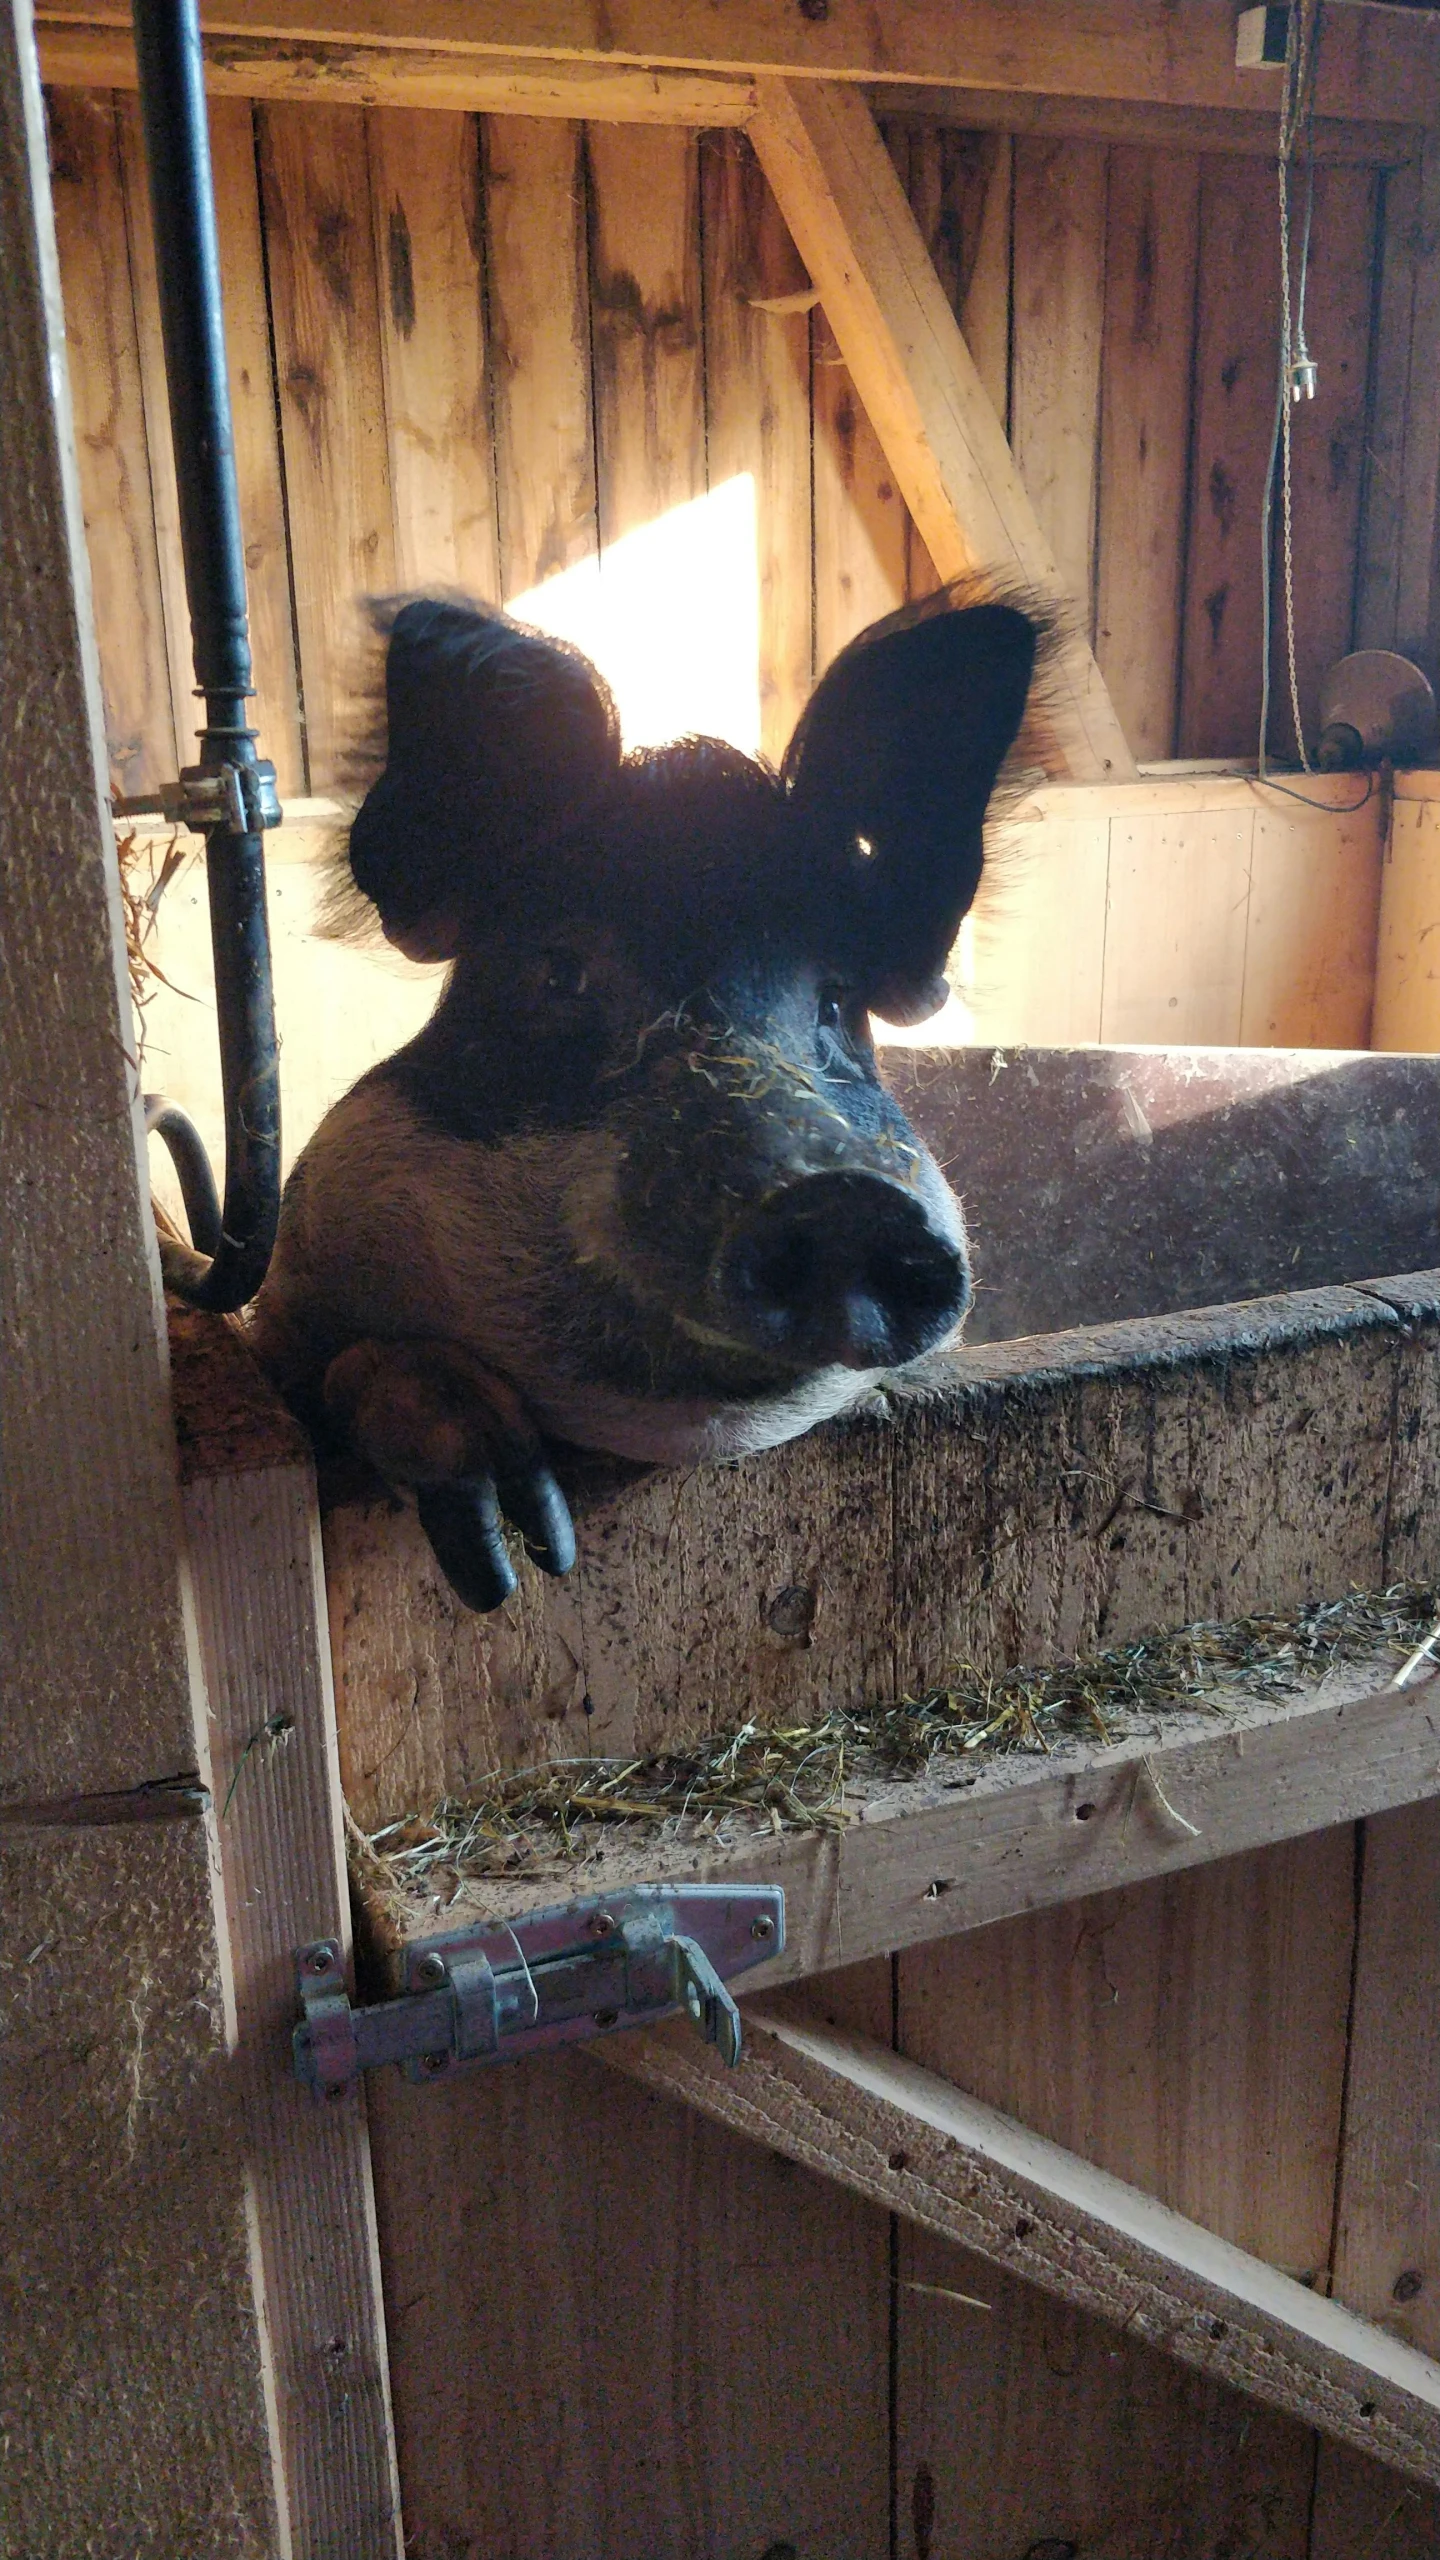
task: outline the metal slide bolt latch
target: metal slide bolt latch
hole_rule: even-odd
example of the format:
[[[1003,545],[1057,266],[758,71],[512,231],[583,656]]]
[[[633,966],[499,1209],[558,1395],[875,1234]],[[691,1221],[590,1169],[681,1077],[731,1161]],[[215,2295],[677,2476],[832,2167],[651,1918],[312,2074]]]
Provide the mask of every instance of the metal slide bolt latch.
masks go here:
[[[731,2066],[743,2049],[740,2016],[725,1980],[780,1954],[784,1945],[784,1895],[778,1887],[693,1886],[676,1891],[641,1886],[425,1941],[408,1949],[401,1996],[357,2008],[347,1996],[340,1946],[328,1939],[298,1950],[296,1971],[302,2016],[293,2033],[294,2069],[319,2099],[343,2096],[361,2071],[393,2061],[412,2082],[440,2079],[462,2063],[510,2059],[682,2012]]]

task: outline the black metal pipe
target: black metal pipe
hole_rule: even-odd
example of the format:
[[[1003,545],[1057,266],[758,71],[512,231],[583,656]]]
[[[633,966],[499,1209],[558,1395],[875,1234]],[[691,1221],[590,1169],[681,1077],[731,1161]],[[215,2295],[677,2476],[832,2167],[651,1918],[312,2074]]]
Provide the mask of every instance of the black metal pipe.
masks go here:
[[[229,776],[227,816],[204,827],[225,1111],[226,1159],[221,1236],[208,1268],[182,1250],[161,1253],[167,1281],[194,1304],[229,1311],[253,1296],[268,1265],[279,1215],[280,1155],[278,1064],[264,880],[262,817],[269,769],[261,765],[245,709],[252,690],[242,533],[235,465],[197,0],[134,0],[135,36],[155,233],[161,317],[197,687],[206,705],[198,765],[181,780]]]

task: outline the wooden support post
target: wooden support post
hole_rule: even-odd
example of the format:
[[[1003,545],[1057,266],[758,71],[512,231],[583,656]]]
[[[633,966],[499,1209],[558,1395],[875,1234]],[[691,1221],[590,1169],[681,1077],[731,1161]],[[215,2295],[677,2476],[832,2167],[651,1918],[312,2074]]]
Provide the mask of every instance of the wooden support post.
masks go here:
[[[1061,593],[1055,559],[1019,478],[998,419],[971,358],[866,101],[837,84],[764,80],[751,136],[776,198],[815,283],[842,354],[941,579],[989,571],[1058,601]],[[1088,645],[1077,636],[1066,641],[1060,660],[1062,754],[1073,780],[1133,779],[1135,765]]]
[[[228,2560],[275,2548],[258,2310],[248,2282],[243,2174],[223,2029],[222,1976],[195,1765],[202,1740],[183,1596],[158,1266],[141,1162],[141,1132],[114,843],[104,802],[104,748],[42,111],[27,0],[0,9],[0,381],[0,895],[0,1104],[6,1125],[0,1239],[6,1314],[0,1516],[6,1675],[0,1721],[7,1820],[0,1846],[0,1956],[7,2067],[0,2150],[7,2237],[0,2277],[5,2547],[41,2560],[103,2549],[207,2553]]]
[[[400,2560],[399,2492],[390,2415],[383,2307],[363,2089],[322,2110],[291,2073],[288,2046],[296,2011],[295,1950],[319,1938],[338,1939],[349,1955],[350,1925],[318,1507],[310,1448],[229,1326],[216,1319],[181,1313],[172,1320],[172,1365],[186,1544],[204,1680],[233,2037],[244,2130],[247,2199],[257,2291],[262,2299],[276,2487],[288,2550],[304,2560]]]
[[[789,2157],[1225,2382],[1421,2479],[1440,2482],[1440,2365],[1368,2322],[868,2038],[829,2028],[815,2016],[746,2008],[746,2054],[732,2071],[683,2024],[595,2047],[614,2068]]]

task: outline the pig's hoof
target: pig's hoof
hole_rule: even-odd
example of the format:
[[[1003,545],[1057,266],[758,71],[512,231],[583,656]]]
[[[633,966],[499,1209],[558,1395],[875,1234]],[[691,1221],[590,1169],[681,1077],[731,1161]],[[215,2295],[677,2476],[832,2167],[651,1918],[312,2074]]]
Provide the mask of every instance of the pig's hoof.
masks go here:
[[[383,1478],[416,1489],[420,1516],[442,1569],[465,1606],[485,1612],[498,1606],[517,1587],[502,1535],[502,1514],[517,1527],[537,1565],[553,1574],[567,1573],[575,1559],[575,1539],[568,1507],[546,1457],[543,1443],[514,1389],[457,1345],[366,1341],[352,1345],[331,1364],[323,1384],[326,1407]]]

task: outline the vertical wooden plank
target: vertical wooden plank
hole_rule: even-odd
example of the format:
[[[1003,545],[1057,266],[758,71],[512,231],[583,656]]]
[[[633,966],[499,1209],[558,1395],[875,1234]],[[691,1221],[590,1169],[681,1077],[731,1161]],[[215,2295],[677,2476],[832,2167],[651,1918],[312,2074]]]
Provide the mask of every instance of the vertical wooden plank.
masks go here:
[[[210,107],[212,168],[221,251],[230,396],[245,556],[255,695],[250,714],[283,793],[304,790],[283,489],[259,214],[252,108],[242,99],[217,99]],[[184,571],[146,160],[137,96],[126,93],[118,103],[152,499],[170,672],[177,769],[194,761],[200,713],[194,694],[193,652]],[[123,650],[126,639],[117,633],[110,645]]]
[[[1009,395],[1012,148],[1010,136],[990,132],[966,133],[935,125],[886,127],[886,137],[922,235],[997,418],[1008,431]],[[910,525],[908,590],[913,597],[932,591],[939,580],[914,522]]]
[[[1440,1888],[1440,1817],[1434,1804],[1420,1804],[1372,1819],[1365,1825],[1348,2096],[1338,2212],[1335,2290],[1342,2300],[1434,2357],[1440,2350],[1440,2209],[1435,2166],[1440,2133],[1440,2026],[1433,1919]]]
[[[114,97],[134,312],[153,527],[162,602],[174,762],[166,779],[194,760],[199,712],[193,701],[194,671],[180,532],[179,507],[160,316],[155,246],[146,160],[138,94],[125,92]],[[125,651],[126,638],[117,632],[107,635],[111,648]]]
[[[757,307],[803,286],[803,273],[752,147],[742,132],[724,131],[704,136],[701,146],[706,428],[711,486],[746,472],[754,482],[758,552],[761,742],[763,753],[778,763],[809,696],[813,658],[810,464],[809,325],[806,313]]]
[[[601,548],[696,497],[706,486],[698,211],[698,142],[688,129],[591,125],[586,136],[590,189],[590,283]]]
[[[908,585],[907,540],[908,515],[885,456],[822,312],[812,314],[814,457],[815,664],[821,673],[853,636],[904,601]]]
[[[209,110],[212,164],[224,274],[225,324],[237,477],[244,534],[251,645],[256,693],[251,715],[259,733],[261,752],[275,763],[280,793],[304,793],[306,778],[276,384],[261,227],[254,108],[244,98],[213,98]]]
[[[1101,1037],[1107,1042],[1232,1043],[1241,1037],[1247,905],[1249,899],[1253,820],[1249,809],[1180,817],[1146,816],[1111,821]]]
[[[1440,2546],[1440,2494],[1323,2438],[1318,2444],[1308,2560],[1431,2560]]]
[[[480,2550],[508,2560],[687,2560],[696,2553],[756,2554],[786,2548],[820,2560],[870,2560],[887,2545],[888,2222],[880,2211],[577,2056],[554,2056],[421,2091],[388,2074],[371,2101],[406,2519],[417,2554]]]
[[[1371,1040],[1376,1049],[1403,1052],[1440,1050],[1440,800],[1406,800],[1394,801],[1382,868],[1374,1004]]]
[[[1033,2291],[976,2256],[902,2225],[897,2290],[899,2305],[897,2479],[901,2552],[939,2560],[1160,2560],[1213,2560],[1230,2553],[1252,2560],[1305,2560],[1313,2438],[1295,2423],[1194,2375],[1113,2329]]]
[[[1305,335],[1319,372],[1316,398],[1292,405],[1293,561],[1296,660],[1302,729],[1312,750],[1318,733],[1318,692],[1324,674],[1352,645],[1369,380],[1369,350],[1378,176],[1365,168],[1325,167],[1316,172]],[[1277,538],[1276,618],[1272,657],[1272,743],[1277,753],[1297,756],[1283,606],[1283,526]]]
[[[485,119],[485,199],[502,593],[508,602],[596,553],[597,529],[586,274],[585,189],[581,127],[562,121],[493,117]]]
[[[142,1147],[113,837],[104,808],[105,747],[44,130],[29,9],[0,11],[0,384],[0,692],[0,1094],[5,1120],[0,1239],[8,1320],[1,1380],[0,1550],[5,1628],[3,1787],[11,1799],[121,1791],[195,1767],[204,1744],[185,1617],[158,1266],[140,1165]],[[272,2525],[257,2319],[247,2280],[242,2179],[227,2095],[219,1961],[204,1829],[191,1819],[9,1836],[1,1888],[7,2018],[3,2433],[7,2473],[5,2538],[17,2552],[202,2548],[228,2560],[270,2545]],[[85,226],[84,166],[98,155],[115,202],[114,130],[62,112],[61,151],[78,121],[80,166],[60,183],[72,229]],[[88,351],[98,389],[103,331]]]
[[[322,2108],[280,2064],[295,2013],[294,1952],[321,1937],[349,1948],[350,1918],[318,1511],[311,1451],[272,1391],[219,1319],[178,1317],[174,1353],[186,1543],[206,1693],[233,2014],[234,2071],[242,2102],[251,2233],[262,2292],[284,2547],[304,2556],[343,2551],[349,2560],[400,2560],[400,2520],[364,2087]]]
[[[330,791],[341,777],[352,715],[352,671],[361,631],[356,602],[394,587],[395,569],[376,277],[363,109],[306,104],[264,106],[259,115],[263,201],[272,291],[309,781],[312,792]]]
[[[1015,145],[1013,346],[1010,431],[1016,466],[1056,560],[1064,593],[1087,633],[1093,628],[1095,526],[1105,281],[1107,148],[1098,144],[1024,138]]]
[[[397,581],[402,589],[444,586],[492,599],[499,595],[499,571],[484,329],[478,128],[470,115],[392,108],[369,111],[367,126]]]
[[[115,99],[108,93],[57,90],[49,99],[50,153],[56,232],[65,291],[67,351],[96,624],[101,637],[106,736],[114,789],[124,795],[148,794],[173,775],[175,748],[164,606],[157,552]]]
[[[899,1959],[900,2050],[1305,2281],[1326,2278],[1343,2084],[1353,1918],[1353,1841],[1343,1829],[912,1951]],[[999,2280],[991,2267],[906,2233],[899,2294],[901,2479],[933,2504],[935,2559],[1002,2560],[1044,2538],[1120,2558],[1134,2551],[1304,2553],[1313,2452],[1307,2431],[1194,2380]],[[989,2319],[911,2287],[952,2285],[993,2303]]]
[[[1435,634],[1433,586],[1437,500],[1440,496],[1440,410],[1432,391],[1440,352],[1440,145],[1431,139],[1418,165],[1385,173],[1380,221],[1380,272],[1354,638],[1358,647],[1390,647],[1411,655],[1433,650]]]
[[[1174,755],[1180,656],[1200,173],[1197,156],[1117,146],[1110,153],[1103,382],[1098,508],[1096,657],[1136,758],[1163,759]]]
[[[1368,1047],[1374,999],[1382,874],[1382,795],[1377,792],[1348,814],[1327,808],[1312,816],[1294,800],[1263,795],[1254,819],[1239,1039],[1244,1045],[1357,1049]]]
[[[941,126],[922,125],[909,130],[908,189],[911,205],[982,382],[1002,426],[1008,428],[1009,395],[1012,144],[1008,135],[988,132],[965,133]]]
[[[1278,218],[1273,168],[1260,161],[1207,157],[1202,169],[1200,215],[1201,259],[1178,752],[1190,757],[1253,756],[1257,739],[1261,685],[1260,520],[1275,408],[1278,361]]]

